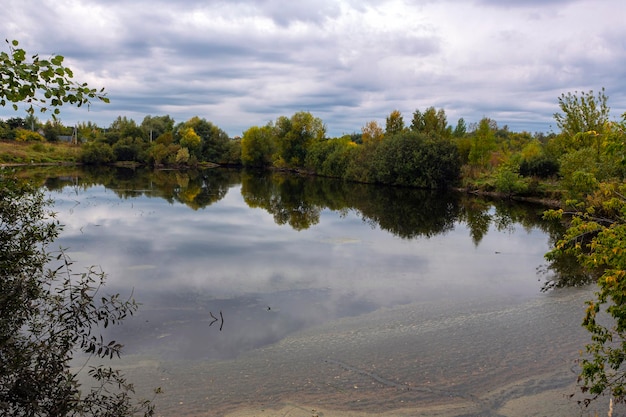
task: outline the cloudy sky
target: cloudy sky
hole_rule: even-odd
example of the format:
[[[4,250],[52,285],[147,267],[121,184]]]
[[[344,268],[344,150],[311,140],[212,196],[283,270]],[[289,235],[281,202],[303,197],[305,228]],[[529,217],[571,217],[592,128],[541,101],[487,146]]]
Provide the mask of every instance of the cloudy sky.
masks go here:
[[[401,111],[408,125],[415,109],[443,108],[453,126],[461,116],[470,124],[486,116],[515,131],[557,131],[552,115],[558,110],[557,100],[561,93],[606,89],[614,120],[626,110],[626,6],[622,0],[175,0],[3,0],[1,39],[16,39],[28,53],[64,55],[77,80],[107,89],[111,104],[95,103],[90,110],[64,108],[60,119],[67,125],[90,120],[106,128],[117,116],[126,116],[140,123],[146,115],[170,115],[179,123],[196,115],[209,120],[233,136],[240,135],[245,129],[305,110],[324,120],[330,137],[359,131],[370,119],[383,123],[393,109]],[[8,108],[0,108],[0,119],[25,115]]]

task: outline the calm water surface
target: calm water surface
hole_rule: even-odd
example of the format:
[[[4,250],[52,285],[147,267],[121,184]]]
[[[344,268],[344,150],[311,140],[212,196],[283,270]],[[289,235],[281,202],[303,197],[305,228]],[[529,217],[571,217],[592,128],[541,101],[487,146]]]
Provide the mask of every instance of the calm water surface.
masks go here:
[[[126,367],[141,383],[163,386],[165,393],[158,401],[162,415],[220,415],[245,406],[263,410],[295,403],[330,409],[375,412],[446,404],[449,413],[425,415],[504,415],[513,400],[555,389],[571,389],[577,353],[586,339],[578,324],[590,289],[581,288],[541,292],[546,278],[537,271],[559,227],[541,221],[541,207],[503,204],[456,195],[348,184],[330,180],[218,170],[195,173],[72,170],[68,172],[39,174],[55,204],[54,208],[65,227],[59,242],[75,262],[75,270],[96,264],[108,274],[107,291],[131,294],[142,304],[139,313],[108,335],[125,343]]]

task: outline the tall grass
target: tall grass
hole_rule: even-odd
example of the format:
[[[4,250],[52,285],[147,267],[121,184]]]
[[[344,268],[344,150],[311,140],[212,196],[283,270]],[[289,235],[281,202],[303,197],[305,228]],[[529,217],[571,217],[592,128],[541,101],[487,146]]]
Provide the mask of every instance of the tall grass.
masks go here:
[[[80,151],[80,146],[63,143],[54,144],[50,143],[23,143],[12,141],[0,141],[0,164],[31,164],[73,162],[77,162]]]

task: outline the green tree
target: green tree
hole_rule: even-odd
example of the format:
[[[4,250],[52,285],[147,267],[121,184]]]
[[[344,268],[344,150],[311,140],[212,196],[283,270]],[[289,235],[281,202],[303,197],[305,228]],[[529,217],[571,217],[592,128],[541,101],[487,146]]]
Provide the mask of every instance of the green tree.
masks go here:
[[[157,137],[155,143],[159,144],[168,145],[173,144],[174,142],[174,137],[172,132],[166,132]]]
[[[572,138],[578,134],[593,131],[598,133],[602,133],[605,125],[608,120],[610,109],[607,104],[608,98],[603,87],[596,97],[591,89],[589,92],[578,92],[563,94],[558,98],[559,106],[563,113],[555,113],[554,117],[558,127],[567,138]]]
[[[621,121],[617,122],[609,122],[606,126],[603,137],[603,156],[606,162],[610,164],[614,169],[614,175],[619,179],[624,180],[626,177],[626,112],[621,115]]]
[[[59,121],[47,121],[43,127],[44,136],[48,142],[58,142],[61,134],[62,127]]]
[[[60,107],[64,104],[75,105],[79,107],[83,105],[89,106],[93,98],[108,103],[109,101],[103,89],[98,90],[90,88],[86,83],[79,83],[73,80],[73,71],[63,65],[64,57],[60,55],[53,56],[48,59],[41,59],[38,55],[28,56],[25,50],[18,48],[19,44],[16,40],[6,41],[9,46],[9,52],[0,52],[0,106],[5,106],[10,102],[16,111],[20,102],[24,102],[28,105],[27,112],[33,114],[35,105],[42,113],[52,108],[52,115],[54,119],[60,112]]]
[[[545,179],[547,178],[554,177],[558,174],[560,166],[559,166],[558,162],[546,155],[540,154],[540,155],[526,159],[526,158],[521,159],[519,171],[520,175],[527,177],[531,176]]]
[[[540,142],[536,139],[530,141],[522,148],[521,153],[521,158],[525,160],[531,160],[542,156],[543,152],[542,146]]]
[[[25,128],[26,128],[26,120],[20,117],[14,117],[6,120],[6,122],[10,129]]]
[[[469,163],[478,167],[483,167],[487,166],[492,152],[496,148],[495,135],[491,119],[487,118],[482,118],[475,132],[473,132],[471,140],[471,146],[469,154]]]
[[[241,140],[241,161],[244,166],[261,167],[271,166],[275,148],[273,140],[273,128],[271,123],[262,127],[254,126],[245,131]]]
[[[350,149],[358,145],[352,141],[349,136],[336,139],[328,139],[319,141],[313,144],[308,151],[305,163],[305,167],[319,175],[344,179],[350,158]]]
[[[362,129],[362,133],[361,140],[364,145],[375,145],[379,143],[384,137],[385,132],[379,124],[375,121],[369,121]]]
[[[399,110],[393,110],[390,114],[386,119],[386,123],[385,134],[387,136],[392,136],[401,133],[404,129],[404,122],[402,114]]]
[[[106,139],[109,144],[114,145],[118,141],[127,138],[139,138],[144,139],[142,130],[133,119],[130,119],[125,116],[118,116],[110,125],[106,132]]]
[[[202,148],[202,140],[192,127],[184,127],[179,133],[181,137],[180,140],[180,144],[183,148],[187,148],[190,155],[194,155],[198,156]]]
[[[623,403],[626,399],[626,373],[624,367],[626,351],[626,186],[623,181],[624,154],[626,115],[622,116],[622,123],[608,121],[607,98],[603,91],[595,97],[591,91],[580,95],[569,93],[560,97],[559,105],[565,114],[554,114],[562,133],[550,140],[546,146],[552,154],[560,156],[560,170],[569,200],[565,202],[566,210],[554,210],[546,212],[546,217],[567,220],[567,230],[545,257],[554,264],[562,263],[569,257],[575,258],[582,269],[581,275],[597,280],[598,290],[593,299],[587,302],[583,325],[591,334],[591,341],[587,345],[581,361],[581,371],[579,379],[583,392],[590,394],[585,400],[586,404],[603,394],[609,393],[615,401]]]
[[[200,137],[201,143],[200,158],[206,161],[220,163],[225,157],[229,150],[229,145],[230,139],[227,133],[212,123],[197,116],[195,116],[185,122],[178,125],[175,130],[178,141],[180,141],[185,128],[192,128],[196,134]]]
[[[454,129],[452,133],[452,136],[456,138],[461,138],[465,136],[467,132],[467,126],[465,121],[464,118],[460,118],[457,122],[457,124]]]
[[[237,138],[230,139],[227,146],[222,158],[222,162],[229,165],[242,165],[242,142],[241,138],[235,137]]]
[[[326,128],[321,119],[315,117],[309,112],[297,112],[290,118],[282,116],[277,119],[273,129],[278,150],[279,161],[290,167],[302,167],[305,161],[308,149],[312,144],[323,139],[326,132]]]
[[[29,113],[25,119],[25,127],[30,130],[35,132],[39,130],[42,126],[42,125],[37,117],[33,114]]]
[[[562,179],[562,185],[567,189],[567,196],[571,199],[584,199],[585,196],[595,190],[599,173],[599,165],[595,157],[594,151],[589,148],[583,148],[579,150],[565,154],[560,160],[560,172]]]
[[[447,140],[436,140],[423,134],[409,131],[405,131],[384,140],[376,149],[373,158],[371,177],[375,182],[386,184],[408,186],[433,189],[444,188],[455,184],[458,180],[460,172],[460,162],[456,146]]]
[[[559,171],[559,165],[557,161],[544,152],[544,146],[538,139],[534,138],[527,142],[522,148],[519,154],[519,175],[526,177],[530,177],[547,178],[556,176]]]
[[[180,145],[172,143],[158,142],[151,147],[148,153],[149,155],[149,160],[152,164],[156,166],[166,165],[170,165],[175,164],[176,156],[181,147]]]
[[[174,121],[169,115],[161,116],[154,116],[146,115],[143,120],[140,127],[143,132],[143,137],[147,138],[149,142],[154,140],[167,132],[172,132],[174,128]]]
[[[413,113],[413,117],[411,125],[411,130],[421,133],[423,133],[437,137],[449,138],[452,134],[451,127],[448,126],[447,119],[444,109],[437,110],[433,107],[429,107],[422,114],[418,109]]]
[[[80,142],[87,142],[95,140],[104,140],[105,136],[104,135],[103,129],[99,128],[95,123],[88,121],[90,122],[81,122],[76,125],[78,140]]]
[[[140,138],[136,138],[126,137],[116,142],[112,147],[113,152],[117,161],[133,161],[137,162],[144,161],[146,158],[145,152],[147,148],[147,144]]]
[[[374,171],[373,166],[374,160],[374,156],[376,152],[377,146],[369,146],[365,143],[361,146],[352,146],[347,149],[347,154],[346,156],[348,160],[346,170],[343,178],[350,181],[363,182],[375,182],[376,180],[373,176]]]

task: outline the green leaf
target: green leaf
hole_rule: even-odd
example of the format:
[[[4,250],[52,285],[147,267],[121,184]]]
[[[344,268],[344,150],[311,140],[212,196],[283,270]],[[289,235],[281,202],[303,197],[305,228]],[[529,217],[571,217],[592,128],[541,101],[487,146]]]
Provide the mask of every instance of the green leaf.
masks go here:
[[[60,66],[62,63],[64,59],[64,57],[60,55],[57,55],[51,59],[52,64],[56,66]]]
[[[18,49],[14,51],[13,55],[13,59],[17,62],[21,62],[25,60],[25,51],[20,49]]]

